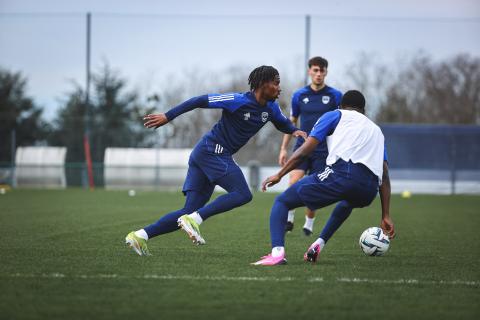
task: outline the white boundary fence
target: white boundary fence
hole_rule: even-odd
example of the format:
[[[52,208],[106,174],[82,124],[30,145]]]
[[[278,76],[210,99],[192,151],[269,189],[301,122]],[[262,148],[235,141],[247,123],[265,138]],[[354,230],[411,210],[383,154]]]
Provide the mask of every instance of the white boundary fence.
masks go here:
[[[142,148],[107,148],[105,152],[104,163],[104,180],[106,189],[147,188],[165,187],[176,188],[182,185],[186,175],[188,167],[188,161],[191,149],[164,149]]]
[[[120,189],[135,188],[148,189],[159,188],[180,189],[183,184],[188,167],[188,159],[191,149],[136,149],[108,148],[105,154],[105,188],[110,189]],[[413,193],[422,194],[450,194],[452,189],[449,171],[435,170],[406,170],[392,169],[390,173],[392,188],[392,193],[401,193],[408,190]],[[259,186],[263,180],[277,172],[280,168],[276,166],[262,166],[258,163],[252,161],[251,166],[241,166],[242,171],[251,187]],[[480,194],[480,178],[478,179],[458,179],[455,183],[455,189],[457,194]],[[280,183],[269,189],[270,192],[281,192],[288,188],[288,177],[284,177]],[[480,177],[480,172],[465,173],[470,177],[476,175]],[[223,190],[217,187],[216,191]]]
[[[66,148],[64,147],[19,147],[16,151],[15,161],[14,186],[25,187],[61,188],[66,188],[65,166]]]
[[[182,187],[188,168],[188,159],[192,149],[163,149],[141,148],[106,148],[103,173],[105,189],[163,189],[178,190]],[[13,187],[66,188],[65,164],[66,148],[62,147],[18,147],[16,154],[16,162],[13,175]],[[392,193],[401,193],[407,190],[415,194],[450,194],[453,188],[457,194],[480,194],[480,171],[457,171],[454,189],[451,182],[449,170],[401,169],[391,169],[390,173],[392,188]],[[257,162],[253,161],[247,166],[242,166],[241,168],[251,188],[258,190],[263,180],[279,170],[279,166],[262,166]],[[272,192],[280,192],[288,188],[288,177],[284,177],[281,182],[268,190]],[[218,186],[216,191],[223,191]]]

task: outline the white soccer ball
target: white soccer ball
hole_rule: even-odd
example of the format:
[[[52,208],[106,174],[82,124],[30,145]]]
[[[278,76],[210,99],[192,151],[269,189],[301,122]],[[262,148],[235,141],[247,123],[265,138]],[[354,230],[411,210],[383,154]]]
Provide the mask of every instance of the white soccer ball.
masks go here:
[[[384,254],[388,250],[390,242],[389,237],[385,234],[381,228],[375,227],[371,227],[364,231],[360,237],[359,244],[362,250],[366,255],[373,256],[379,256]]]
[[[136,194],[135,190],[132,189],[128,191],[128,195],[131,197],[135,196]]]

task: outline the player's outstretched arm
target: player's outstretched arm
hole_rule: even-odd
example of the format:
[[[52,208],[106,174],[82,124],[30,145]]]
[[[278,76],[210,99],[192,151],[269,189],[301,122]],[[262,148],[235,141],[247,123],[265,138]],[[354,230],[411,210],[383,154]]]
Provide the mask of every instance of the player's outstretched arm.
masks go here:
[[[305,132],[300,130],[294,126],[292,122],[283,115],[278,105],[276,105],[273,110],[273,115],[272,122],[277,129],[278,130],[286,134],[290,134],[295,137],[299,137],[300,136],[305,139],[307,138],[308,134]]]
[[[301,130],[297,130],[292,133],[293,138],[294,137],[302,137],[305,141],[308,137],[308,134],[305,132]]]
[[[281,179],[286,174],[297,167],[299,163],[303,161],[317,146],[319,142],[316,138],[308,137],[303,145],[293,153],[281,170],[276,174],[267,178],[262,184],[262,191],[266,191],[267,187],[270,187],[278,183]],[[292,134],[295,135],[295,132]]]
[[[391,239],[395,237],[395,231],[393,222],[390,216],[390,206],[391,188],[388,170],[388,165],[386,161],[384,161],[383,168],[382,183],[379,189],[382,211],[382,216],[381,227],[383,230]]]
[[[148,128],[156,128],[160,127],[173,120],[178,116],[182,114],[197,108],[204,108],[209,106],[208,95],[202,95],[197,97],[194,97],[184,102],[165,113],[145,115],[144,119],[145,121],[144,126]]]
[[[287,149],[292,136],[291,134],[285,134],[282,140],[282,142],[280,148],[279,157],[278,162],[280,166],[284,166],[287,160],[288,156],[288,151]],[[298,118],[292,116],[291,115],[290,120],[295,127],[297,124]]]
[[[151,114],[147,115],[142,119],[146,122],[144,122],[144,126],[148,128],[157,128],[162,126],[169,122],[168,119],[164,113],[160,113],[162,114]]]

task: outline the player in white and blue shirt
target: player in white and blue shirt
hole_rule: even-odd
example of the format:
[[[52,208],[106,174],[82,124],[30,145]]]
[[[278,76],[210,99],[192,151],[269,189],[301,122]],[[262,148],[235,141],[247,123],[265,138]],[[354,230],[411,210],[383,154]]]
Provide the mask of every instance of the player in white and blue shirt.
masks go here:
[[[328,112],[321,117],[314,126],[306,142],[294,153],[281,170],[277,174],[266,179],[263,184],[263,190],[279,182],[283,176],[293,169],[314,150],[321,140],[327,142],[328,150],[327,165],[323,171],[312,174],[297,182],[276,198],[271,210],[270,225],[272,252],[254,264],[259,265],[274,265],[286,263],[284,246],[285,238],[285,225],[287,221],[288,210],[307,205],[312,211],[338,202],[319,237],[308,249],[304,256],[304,261],[315,262],[324,245],[341,225],[349,216],[354,208],[369,206],[379,191],[382,208],[382,216],[381,227],[390,238],[395,236],[394,226],[389,214],[390,200],[390,184],[384,138],[380,128],[364,115],[365,99],[359,91],[352,90],[345,93],[341,103],[341,109]]]
[[[328,72],[328,61],[322,57],[312,57],[308,63],[308,73],[311,79],[311,83],[295,92],[292,97],[290,119],[296,126],[299,119],[300,122],[300,129],[306,132],[310,132],[318,119],[327,112],[338,109],[342,96],[340,91],[325,84],[325,79]],[[323,170],[328,152],[326,142],[322,141],[312,153],[293,170],[290,173],[289,185],[292,185],[307,174]],[[307,208],[303,230],[304,234],[308,236],[312,234],[315,216],[315,212]],[[282,167],[287,159],[287,148],[292,135],[285,135],[281,145],[279,157],[279,163]],[[286,226],[286,231],[292,231],[294,223],[294,214],[295,210],[290,210],[288,216],[288,220]],[[302,138],[297,138],[293,151],[294,152],[306,141]]]
[[[282,114],[279,106],[275,101],[280,93],[280,78],[277,70],[270,66],[262,66],[253,70],[249,77],[251,92],[241,93],[213,94],[199,96],[188,100],[164,114],[150,115],[145,117],[145,126],[149,128],[158,128],[173,120],[179,115],[197,108],[223,109],[221,118],[208,133],[203,136],[194,148],[189,159],[189,166],[186,179],[183,188],[183,192],[186,198],[184,207],[176,211],[167,214],[158,221],[135,232],[129,233],[126,238],[126,243],[140,255],[149,255],[146,240],[156,236],[177,230],[181,227],[197,245],[206,243],[199,231],[199,226],[203,221],[216,214],[228,211],[251,201],[252,195],[242,172],[232,156],[243,146],[268,122],[272,122],[279,131],[297,136],[303,135],[306,139],[306,133],[299,130]],[[206,206],[217,184],[229,193],[220,196]]]

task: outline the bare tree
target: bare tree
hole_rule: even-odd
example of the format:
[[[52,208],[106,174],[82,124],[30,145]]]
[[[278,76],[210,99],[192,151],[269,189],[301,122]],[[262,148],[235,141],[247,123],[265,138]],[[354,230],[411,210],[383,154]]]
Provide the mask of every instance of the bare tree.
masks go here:
[[[376,54],[372,53],[360,52],[356,60],[346,67],[343,86],[348,90],[354,89],[360,91],[365,95],[367,102],[367,114],[372,117],[375,117],[379,111],[380,107],[385,101],[386,97],[385,92],[389,84],[393,82],[395,72],[390,68],[381,62],[380,58]]]
[[[348,67],[346,75],[353,88],[359,89],[365,93],[367,100],[367,110],[375,109],[368,114],[380,122],[451,124],[480,124],[480,58],[464,54],[459,54],[449,59],[437,62],[426,54],[421,52],[408,59],[404,58],[398,63],[388,66],[377,61],[374,55],[366,54],[359,54],[360,59]],[[399,70],[394,69],[399,66]]]

